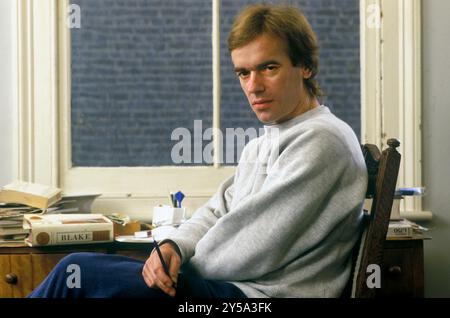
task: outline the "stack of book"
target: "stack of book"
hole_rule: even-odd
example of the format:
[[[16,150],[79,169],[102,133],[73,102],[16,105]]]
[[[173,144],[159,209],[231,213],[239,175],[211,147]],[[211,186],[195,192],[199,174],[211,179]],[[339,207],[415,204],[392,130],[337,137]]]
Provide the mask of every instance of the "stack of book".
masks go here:
[[[25,239],[30,235],[30,229],[23,226],[25,214],[36,214],[40,215],[47,214],[82,214],[91,213],[91,206],[94,200],[101,195],[97,194],[69,195],[62,195],[61,189],[40,184],[20,181],[16,181],[12,183],[4,186],[0,189],[0,246],[19,246],[25,244]]]
[[[19,181],[17,181],[2,187],[0,191],[0,246],[16,246],[23,245],[25,240],[28,236],[30,231],[23,228],[23,214],[42,214],[51,206],[61,199],[61,191],[60,189],[38,184]]]
[[[25,237],[26,238],[30,231],[23,228],[23,215],[26,213],[32,213],[36,211],[41,211],[40,209],[36,210],[25,205],[0,203],[0,246],[12,246],[23,245]]]
[[[424,233],[428,231],[428,229],[415,223],[411,221],[401,217],[400,208],[400,201],[406,197],[410,197],[425,196],[425,187],[410,187],[408,188],[396,188],[395,194],[387,236],[388,239],[423,239],[427,238]]]

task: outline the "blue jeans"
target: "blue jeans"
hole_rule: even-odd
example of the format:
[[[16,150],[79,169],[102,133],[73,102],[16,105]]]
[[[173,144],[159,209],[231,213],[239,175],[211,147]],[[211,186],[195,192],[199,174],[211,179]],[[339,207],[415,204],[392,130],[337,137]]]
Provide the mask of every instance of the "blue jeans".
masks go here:
[[[148,287],[142,277],[143,261],[117,255],[94,253],[74,253],[63,258],[41,284],[27,297],[32,298],[135,298],[172,298],[160,290]],[[233,284],[222,281],[206,280],[202,278],[188,266],[183,266],[178,277],[176,298],[246,298],[245,294]],[[77,273],[73,268],[73,264],[78,265],[78,285],[73,277]]]

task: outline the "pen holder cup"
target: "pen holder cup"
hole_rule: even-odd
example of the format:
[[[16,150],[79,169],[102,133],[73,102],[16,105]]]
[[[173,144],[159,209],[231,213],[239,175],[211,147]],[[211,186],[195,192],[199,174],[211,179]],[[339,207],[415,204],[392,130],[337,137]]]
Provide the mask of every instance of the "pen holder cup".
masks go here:
[[[181,224],[185,219],[186,211],[184,207],[178,208],[164,205],[162,206],[155,206],[153,209],[153,214],[152,225],[156,227],[164,225],[169,225],[176,226]]]

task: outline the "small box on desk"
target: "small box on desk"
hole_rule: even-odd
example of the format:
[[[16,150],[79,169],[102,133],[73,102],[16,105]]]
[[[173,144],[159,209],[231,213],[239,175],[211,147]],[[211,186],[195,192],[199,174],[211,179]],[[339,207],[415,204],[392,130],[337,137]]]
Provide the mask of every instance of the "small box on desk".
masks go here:
[[[136,232],[141,231],[141,223],[138,221],[131,221],[123,225],[114,222],[114,236],[132,235]]]

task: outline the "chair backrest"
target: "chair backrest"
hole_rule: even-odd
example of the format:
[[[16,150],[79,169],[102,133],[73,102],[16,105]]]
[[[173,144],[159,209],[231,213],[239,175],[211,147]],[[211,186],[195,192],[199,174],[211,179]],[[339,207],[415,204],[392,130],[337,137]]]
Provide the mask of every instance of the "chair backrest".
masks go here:
[[[351,286],[351,297],[358,298],[368,298],[375,297],[376,293],[376,288],[370,288],[367,284],[367,279],[371,273],[366,271],[370,265],[375,264],[381,267],[383,256],[383,250],[389,223],[390,216],[400,164],[401,156],[396,149],[401,143],[395,139],[388,139],[388,147],[381,154],[377,146],[369,144],[362,145],[362,150],[365,160],[368,172],[368,185],[366,194],[366,198],[372,198],[372,203],[370,213],[365,213],[364,225],[360,239],[356,245],[353,256],[352,273],[352,277],[347,289]]]

